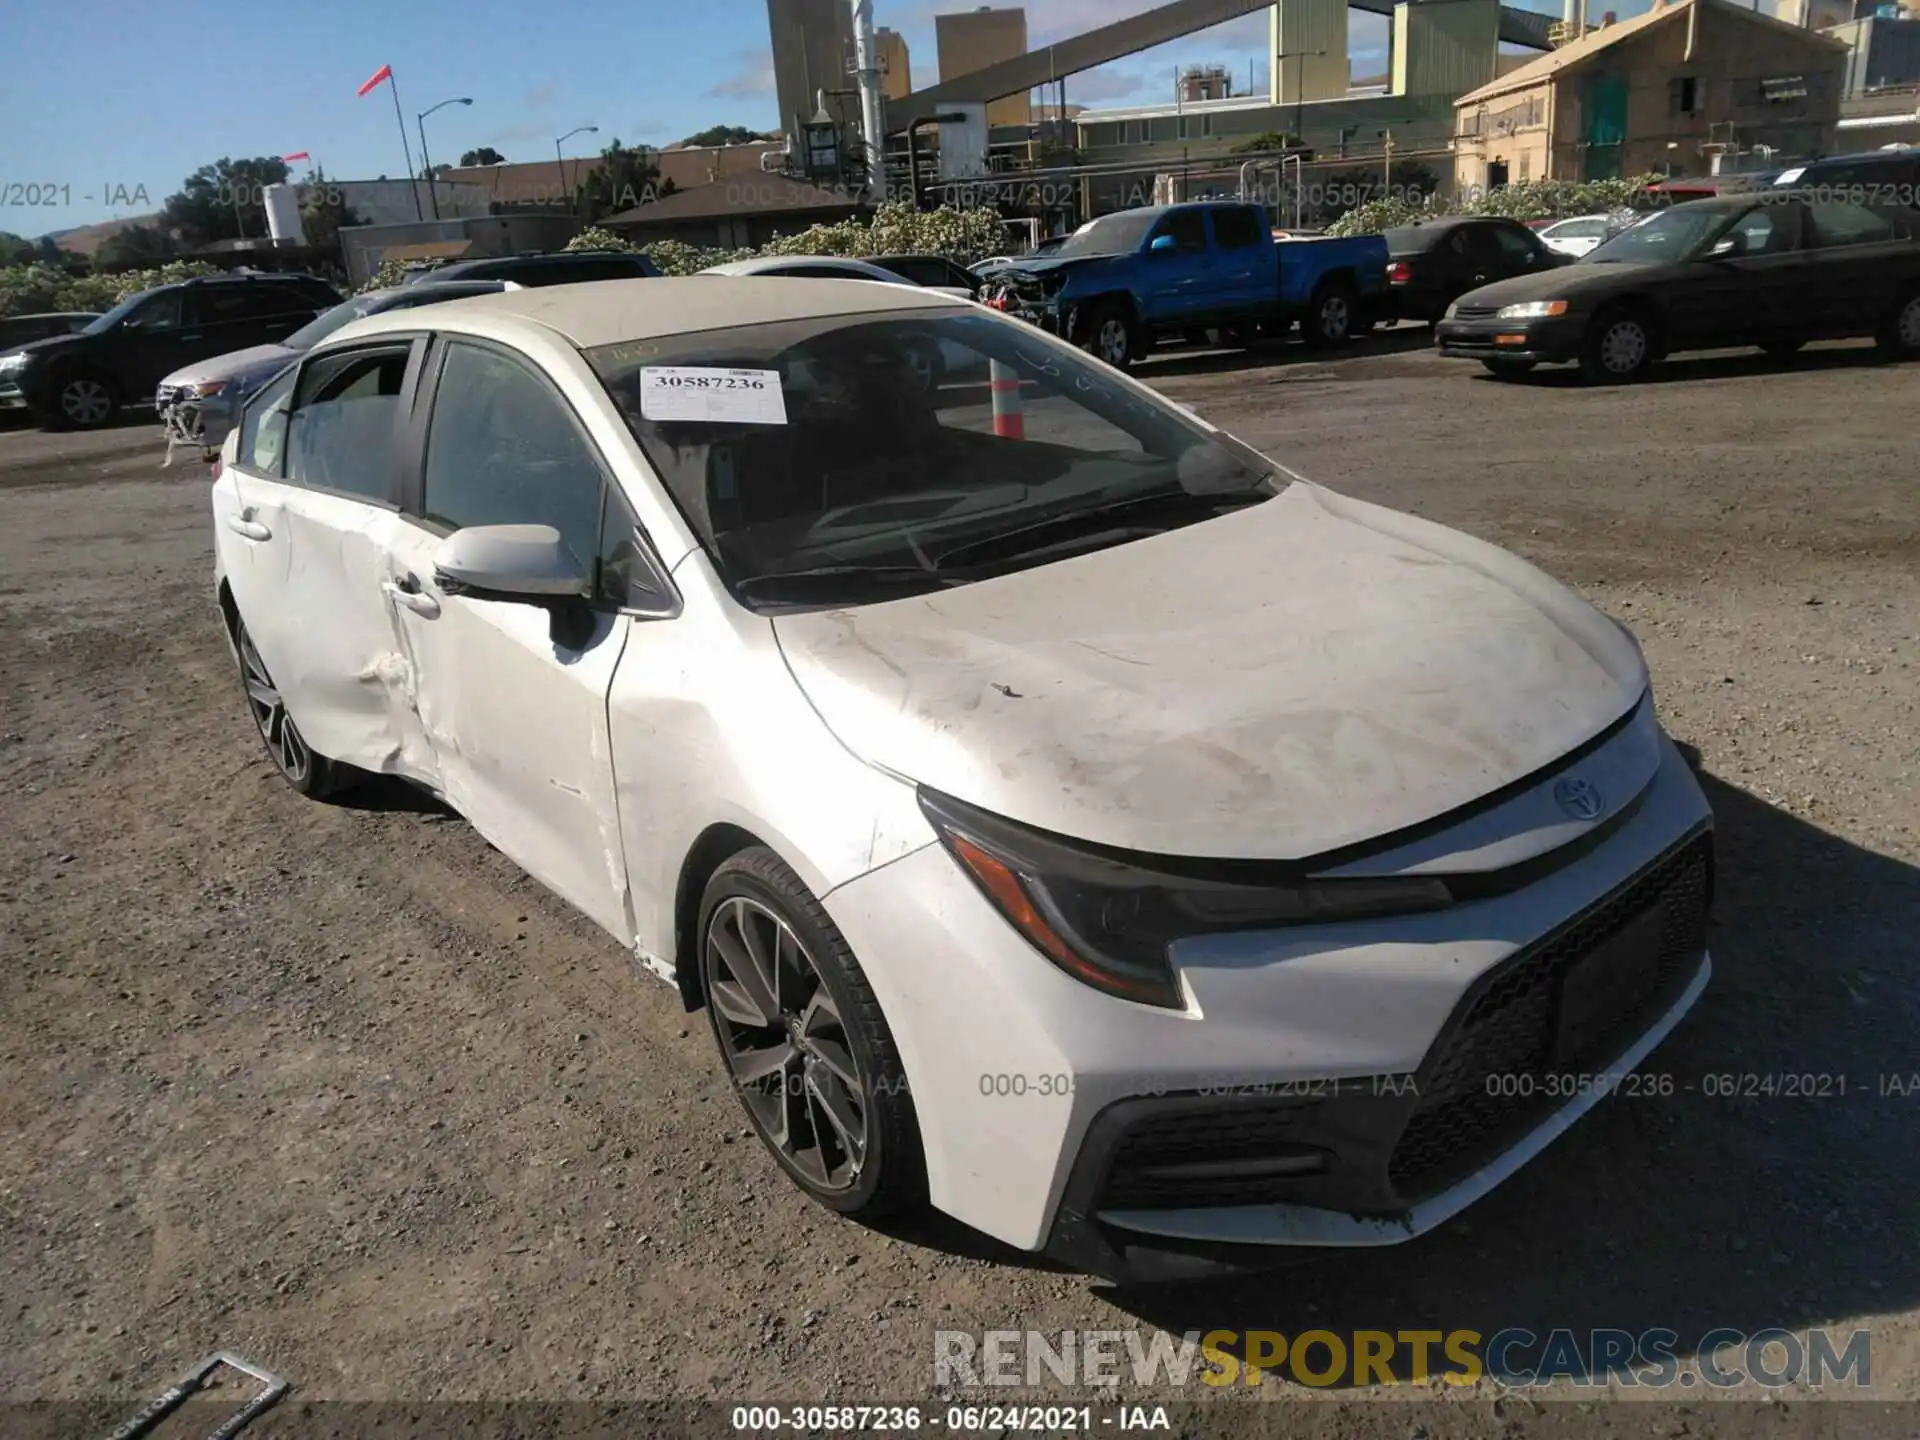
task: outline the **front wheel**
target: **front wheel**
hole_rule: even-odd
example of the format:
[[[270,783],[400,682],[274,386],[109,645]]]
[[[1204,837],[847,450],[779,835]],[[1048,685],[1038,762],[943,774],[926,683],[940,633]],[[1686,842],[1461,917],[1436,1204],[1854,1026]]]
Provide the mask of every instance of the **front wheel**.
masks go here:
[[[753,1127],[783,1170],[807,1193],[832,1210],[868,1221],[916,1209],[925,1199],[924,1163],[913,1105],[895,1042],[864,973],[832,920],[796,875],[771,850],[757,846],[724,861],[705,888],[699,929],[703,986],[709,1018],[723,1061]]]
[[[1598,316],[1588,327],[1579,362],[1583,375],[1592,383],[1621,383],[1640,379],[1648,372],[1656,356],[1655,337],[1651,322],[1640,312],[1629,310],[1616,310]]]
[[[1920,357],[1920,289],[1916,289],[1905,296],[1876,337],[1876,341],[1880,348],[1896,358],[1904,359]]]
[[[1318,348],[1329,348],[1347,343],[1352,336],[1356,317],[1357,301],[1351,289],[1342,283],[1323,284],[1314,294],[1303,322],[1303,336],[1309,345]]]
[[[1128,309],[1120,304],[1109,302],[1094,306],[1081,321],[1076,342],[1094,356],[1117,369],[1126,370],[1137,359],[1141,349],[1139,327]]]

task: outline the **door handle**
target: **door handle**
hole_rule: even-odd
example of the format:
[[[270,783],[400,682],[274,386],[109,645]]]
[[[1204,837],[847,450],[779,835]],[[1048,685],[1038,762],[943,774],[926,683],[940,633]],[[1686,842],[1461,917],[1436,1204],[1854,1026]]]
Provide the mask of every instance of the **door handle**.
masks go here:
[[[269,527],[245,514],[228,515],[226,523],[228,528],[245,539],[255,542],[265,541],[271,538],[272,533]]]
[[[441,609],[438,600],[421,589],[417,578],[410,576],[403,582],[383,581],[381,589],[398,605],[425,618],[437,618]]]
[[[197,341],[203,339],[205,335],[201,332],[180,333],[176,338],[181,341]]]

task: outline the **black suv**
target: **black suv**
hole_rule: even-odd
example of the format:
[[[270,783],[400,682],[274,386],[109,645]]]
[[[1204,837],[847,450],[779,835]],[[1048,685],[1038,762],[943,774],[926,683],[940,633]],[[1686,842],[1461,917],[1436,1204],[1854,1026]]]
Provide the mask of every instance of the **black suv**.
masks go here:
[[[281,340],[342,299],[332,286],[317,278],[300,275],[253,275],[194,279],[136,293],[73,334],[34,341],[0,358],[0,409],[30,408],[44,425],[90,429],[108,423],[122,406],[150,403],[158,382],[171,372],[196,361]]]
[[[620,251],[578,251],[518,255],[468,260],[413,272],[403,278],[402,285],[455,280],[483,280],[508,281],[526,287],[633,278],[658,278],[662,273],[645,255]]]

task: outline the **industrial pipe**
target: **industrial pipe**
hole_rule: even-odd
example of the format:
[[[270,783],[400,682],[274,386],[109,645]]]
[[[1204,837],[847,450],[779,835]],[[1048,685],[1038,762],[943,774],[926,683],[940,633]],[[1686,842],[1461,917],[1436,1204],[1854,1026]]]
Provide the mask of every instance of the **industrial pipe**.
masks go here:
[[[868,154],[868,179],[870,200],[877,205],[887,201],[886,140],[884,121],[884,103],[874,27],[872,0],[852,0],[852,14],[862,118],[862,130]]]

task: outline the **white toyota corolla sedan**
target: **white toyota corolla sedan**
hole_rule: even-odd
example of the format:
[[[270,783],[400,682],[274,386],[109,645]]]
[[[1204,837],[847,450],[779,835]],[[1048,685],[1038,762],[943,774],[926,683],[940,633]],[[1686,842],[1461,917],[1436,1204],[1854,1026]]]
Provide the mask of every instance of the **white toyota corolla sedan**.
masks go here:
[[[1121,1279],[1196,1273],[1290,1246],[1391,1244],[1428,1230],[1512,1175],[1644,1059],[1703,992],[1713,862],[1711,816],[1694,776],[1656,721],[1646,665],[1632,636],[1532,566],[1468,536],[1317,487],[1135,382],[1014,319],[899,285],[701,277],[524,290],[358,320],[317,346],[249,403],[212,485],[219,600],[266,749],[294,789],[316,798],[373,772],[423,785],[709,1015],[719,1055],[755,1128],[791,1179],[832,1209],[867,1218],[926,1202],[1005,1242]],[[973,357],[926,391],[901,357],[930,343]]]

